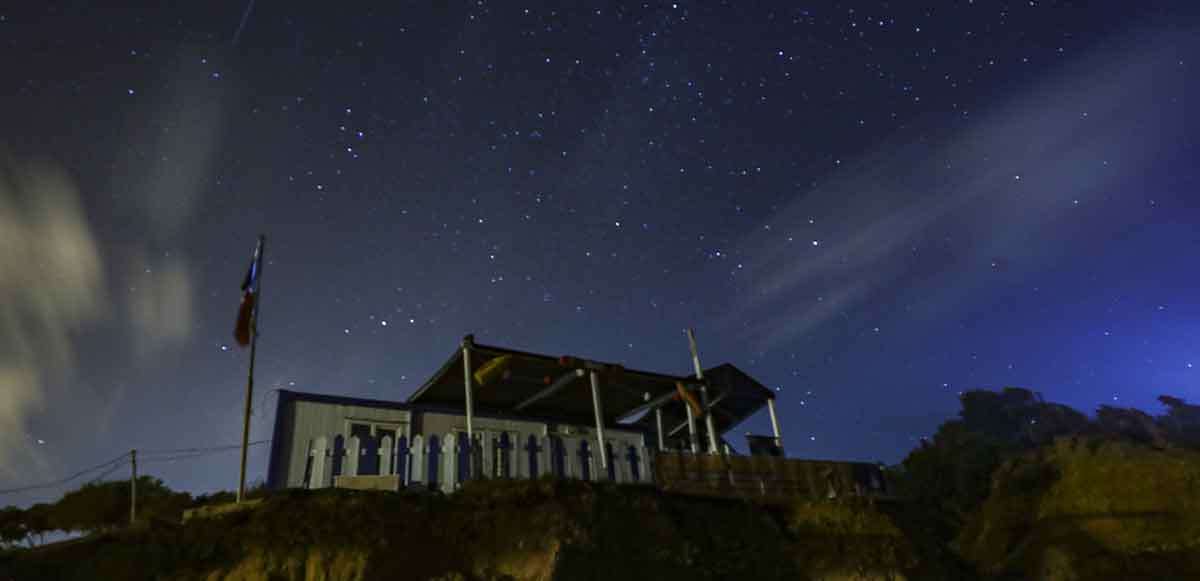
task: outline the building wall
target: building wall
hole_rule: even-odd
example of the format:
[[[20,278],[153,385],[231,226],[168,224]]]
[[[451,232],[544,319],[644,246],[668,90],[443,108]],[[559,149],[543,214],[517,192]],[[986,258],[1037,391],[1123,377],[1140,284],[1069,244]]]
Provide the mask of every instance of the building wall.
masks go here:
[[[394,423],[404,426],[411,426],[413,413],[408,410],[325,403],[297,400],[293,402],[290,417],[290,435],[286,438],[288,447],[285,486],[290,487],[300,486],[303,480],[308,451],[313,440],[322,436],[332,437],[339,434],[349,437],[349,420],[358,420]]]
[[[337,434],[349,439],[349,425],[355,421],[394,424],[401,427],[401,434],[410,439],[420,433],[426,441],[435,434],[443,443],[447,434],[466,433],[466,418],[461,414],[297,400],[276,420],[283,423],[279,435],[284,451],[280,456],[287,464],[277,469],[282,477],[277,485],[284,487],[304,487],[306,465],[310,449],[318,438],[325,437],[330,443]],[[544,421],[531,419],[477,417],[473,419],[473,428],[477,438],[485,444],[484,463],[496,469],[490,458],[503,433],[507,433],[509,441],[515,452],[514,464],[527,461],[521,452],[531,436],[539,441],[547,435],[559,435],[565,444],[568,474],[579,474],[582,470],[577,452],[581,441],[587,441],[592,453],[597,449],[594,426],[550,424]],[[640,431],[605,426],[605,439],[613,445],[615,458],[621,460],[630,446],[640,450],[645,444],[645,435]],[[593,479],[598,478],[599,458],[594,453],[589,471]]]

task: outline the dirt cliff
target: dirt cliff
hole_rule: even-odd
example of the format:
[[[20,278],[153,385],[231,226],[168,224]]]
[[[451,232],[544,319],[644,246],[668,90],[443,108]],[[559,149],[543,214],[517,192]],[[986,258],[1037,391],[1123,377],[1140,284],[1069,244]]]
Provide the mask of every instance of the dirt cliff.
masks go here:
[[[992,474],[992,489],[982,507],[974,513],[957,538],[957,552],[976,566],[980,573],[995,578],[1065,580],[1121,579],[1200,580],[1200,452],[1176,448],[1160,448],[1100,438],[1067,437],[1009,460]]]
[[[740,502],[667,495],[650,488],[545,480],[529,482],[476,482],[452,496],[336,490],[280,492],[249,509],[180,524],[164,523],[40,550],[12,552],[0,557],[0,571],[14,579],[159,579],[211,581],[429,579],[453,580],[650,579],[812,579],[845,580],[904,579],[903,571],[917,562],[909,544],[887,516],[865,503],[823,503],[765,507]]]

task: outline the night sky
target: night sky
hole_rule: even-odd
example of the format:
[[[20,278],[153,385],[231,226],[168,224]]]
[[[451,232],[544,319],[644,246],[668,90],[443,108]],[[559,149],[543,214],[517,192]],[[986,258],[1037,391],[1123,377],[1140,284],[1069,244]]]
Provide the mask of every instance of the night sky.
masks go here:
[[[617,362],[631,368],[682,374],[691,371],[684,327],[695,327],[704,366],[732,362],[778,392],[785,445],[790,456],[895,462],[956,411],[961,390],[1021,385],[1087,412],[1105,403],[1161,411],[1154,397],[1164,392],[1199,401],[1200,115],[1200,6],[1189,1],[670,2],[634,3],[396,2],[358,5],[259,2],[15,2],[0,10],[0,443],[0,489],[54,479],[130,450],[219,446],[239,442],[248,352],[232,340],[242,278],[259,233],[267,237],[252,440],[269,438],[277,388],[393,400],[407,398],[471,332],[482,343]],[[237,452],[141,465],[174,488],[199,492],[237,487]],[[743,432],[770,433],[765,411],[729,435],[744,450]],[[0,498],[2,504],[57,498],[65,488]],[[251,453],[251,481],[266,474],[265,446]]]

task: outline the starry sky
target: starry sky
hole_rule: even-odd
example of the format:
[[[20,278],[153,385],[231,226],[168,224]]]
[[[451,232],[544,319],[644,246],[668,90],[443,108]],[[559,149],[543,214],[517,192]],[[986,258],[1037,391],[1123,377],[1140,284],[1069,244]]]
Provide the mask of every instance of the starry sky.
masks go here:
[[[617,362],[632,368],[682,374],[691,371],[684,327],[695,327],[704,365],[732,362],[778,392],[785,445],[791,456],[895,462],[956,411],[962,389],[1023,386],[1088,412],[1105,403],[1160,411],[1153,398],[1163,392],[1200,401],[1196,256],[1200,250],[1199,118],[1200,7],[1189,1],[699,2],[400,2],[396,3],[251,2],[17,2],[1,8],[0,218],[0,489],[50,480],[130,450],[218,446],[239,442],[248,353],[231,338],[242,278],[259,232],[267,237],[252,440],[270,437],[276,388],[402,401],[436,370],[468,332],[482,343]],[[236,488],[237,451],[142,465],[174,488],[195,491]],[[266,449],[251,451],[251,481],[266,473]],[[63,488],[3,498],[4,503],[56,498]],[[770,431],[765,412],[730,436]]]

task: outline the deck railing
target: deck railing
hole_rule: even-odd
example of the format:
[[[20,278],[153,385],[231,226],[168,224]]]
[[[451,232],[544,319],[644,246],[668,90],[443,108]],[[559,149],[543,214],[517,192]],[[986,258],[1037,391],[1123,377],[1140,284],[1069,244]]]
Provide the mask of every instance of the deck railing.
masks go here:
[[[332,486],[349,486],[357,488],[424,488],[451,492],[468,480],[478,478],[535,478],[545,475],[597,481],[610,481],[626,483],[649,482],[652,471],[650,454],[645,446],[634,446],[616,439],[607,441],[608,464],[603,468],[599,456],[595,453],[596,441],[593,437],[539,436],[514,432],[477,432],[474,446],[470,446],[465,433],[455,433],[402,436],[393,441],[390,435],[380,438],[334,435],[318,437],[309,442],[307,459],[300,485],[307,488],[322,488]]]
[[[783,500],[792,499],[823,499],[851,497],[891,498],[891,491],[883,472],[878,466],[866,463],[789,459],[769,456],[695,455],[670,452],[656,455],[654,463],[654,481],[663,490],[692,494],[753,499]]]
[[[343,487],[393,490],[411,488],[452,492],[469,479],[488,478],[528,479],[544,476],[624,483],[653,483],[662,490],[691,494],[764,500],[819,499],[850,497],[891,498],[892,492],[880,467],[866,463],[790,459],[767,456],[705,455],[672,451],[661,453],[615,440],[607,442],[609,461],[605,469],[594,451],[597,442],[589,436],[540,436],[510,432],[476,432],[475,445],[470,447],[464,432],[396,438],[346,437],[338,434],[311,439],[304,473],[299,485],[306,488]]]

